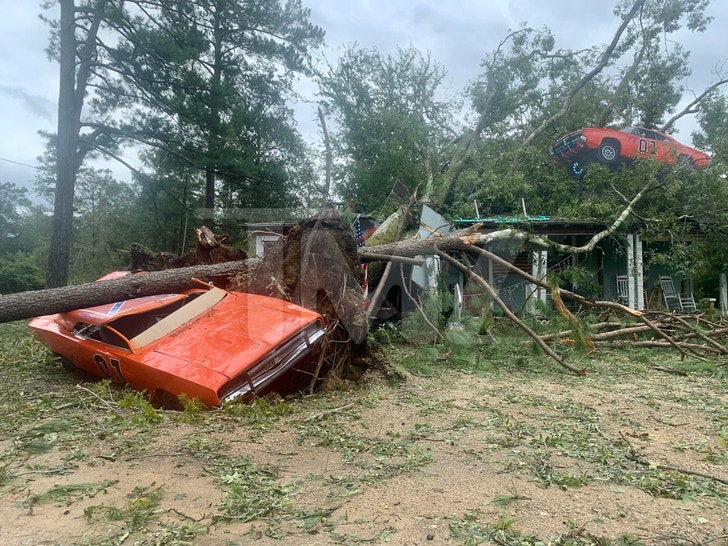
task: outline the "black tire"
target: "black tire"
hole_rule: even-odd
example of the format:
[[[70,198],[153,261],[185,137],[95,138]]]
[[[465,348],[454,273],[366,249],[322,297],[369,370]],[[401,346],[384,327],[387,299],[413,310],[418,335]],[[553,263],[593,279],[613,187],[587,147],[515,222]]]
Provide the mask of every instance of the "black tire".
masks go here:
[[[75,365],[71,360],[66,357],[62,355],[56,354],[61,364],[64,369],[73,373],[80,373],[83,371]]]
[[[583,179],[586,173],[586,167],[581,161],[577,160],[573,160],[568,163],[567,170],[569,176],[579,179]]]
[[[166,390],[160,389],[156,389],[152,402],[161,409],[175,411],[183,411],[184,407],[179,398]]]
[[[611,165],[616,163],[619,161],[620,153],[620,145],[612,141],[603,141],[600,145],[597,151],[597,156],[599,161],[605,164]]]

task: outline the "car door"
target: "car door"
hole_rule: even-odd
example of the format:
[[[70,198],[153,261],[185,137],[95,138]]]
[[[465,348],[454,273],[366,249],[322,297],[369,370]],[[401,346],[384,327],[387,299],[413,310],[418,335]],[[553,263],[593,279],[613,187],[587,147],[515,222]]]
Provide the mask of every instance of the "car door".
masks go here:
[[[643,159],[651,157],[658,157],[658,141],[656,137],[656,132],[642,128],[637,129],[635,129],[635,133],[638,138],[637,143],[637,153],[638,157]]]
[[[668,163],[673,163],[678,160],[679,151],[677,142],[666,135],[655,131],[656,151],[656,158],[660,161]]]
[[[126,378],[123,371],[122,360],[119,355],[105,350],[94,351],[93,357],[94,363],[98,368],[102,376],[116,382],[119,382],[125,384],[129,383]]]
[[[77,344],[77,350],[79,354],[75,359],[79,366],[97,376],[126,384],[128,382],[124,374],[122,362],[130,352],[126,340],[113,329],[104,324],[100,325],[78,323],[74,329],[75,335],[84,339]]]

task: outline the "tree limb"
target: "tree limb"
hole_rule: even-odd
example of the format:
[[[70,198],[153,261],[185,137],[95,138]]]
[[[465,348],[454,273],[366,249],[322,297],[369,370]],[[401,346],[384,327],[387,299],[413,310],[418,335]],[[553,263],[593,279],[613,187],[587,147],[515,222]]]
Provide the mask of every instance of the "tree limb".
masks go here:
[[[498,305],[509,319],[531,337],[540,348],[560,365],[578,375],[585,375],[586,370],[573,367],[556,354],[531,328],[518,318],[498,296],[494,289],[481,276],[476,274],[470,270],[463,264],[449,255],[443,252],[438,250],[437,255],[450,263],[485,289],[488,294]]]
[[[599,61],[595,67],[580,79],[566,96],[560,109],[555,113],[542,122],[542,124],[529,134],[522,144],[525,147],[532,143],[534,139],[550,125],[568,112],[571,102],[578,93],[595,77],[607,66],[625,30],[637,13],[644,5],[647,0],[637,0],[630,11],[624,18],[612,38],[611,42],[601,56]]]
[[[662,132],[667,132],[677,120],[686,115],[693,114],[699,112],[696,108],[704,98],[719,87],[728,83],[728,78],[724,78],[719,81],[706,88],[701,94],[692,101],[681,111],[676,114],[665,123],[660,130]]]

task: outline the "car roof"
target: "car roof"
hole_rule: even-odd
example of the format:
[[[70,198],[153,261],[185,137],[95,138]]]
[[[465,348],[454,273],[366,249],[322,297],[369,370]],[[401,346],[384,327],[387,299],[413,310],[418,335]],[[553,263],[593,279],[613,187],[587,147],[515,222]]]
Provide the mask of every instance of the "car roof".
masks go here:
[[[74,322],[83,322],[98,325],[103,325],[124,316],[144,313],[159,308],[164,307],[172,303],[185,298],[186,294],[165,294],[161,295],[155,295],[136,298],[70,311],[60,315]]]
[[[648,128],[640,126],[631,126],[625,128],[621,130],[622,132],[645,131],[651,132],[666,136],[670,136],[665,133],[664,132],[657,129]]]

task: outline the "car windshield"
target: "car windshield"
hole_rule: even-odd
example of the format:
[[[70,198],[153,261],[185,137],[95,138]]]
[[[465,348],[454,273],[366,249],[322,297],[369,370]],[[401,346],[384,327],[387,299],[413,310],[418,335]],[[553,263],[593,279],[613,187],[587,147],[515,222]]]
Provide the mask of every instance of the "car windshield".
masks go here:
[[[74,328],[74,333],[80,336],[114,346],[133,351],[163,337],[211,308],[226,295],[225,291],[217,288],[213,288],[209,290],[189,293],[182,299],[176,300],[169,304],[140,313],[131,313],[122,316],[103,325],[78,322]]]
[[[132,350],[137,349],[158,340],[207,311],[223,299],[227,293],[226,291],[218,288],[213,288],[192,299],[186,300],[182,306],[167,316],[162,317],[157,321],[130,339]]]

